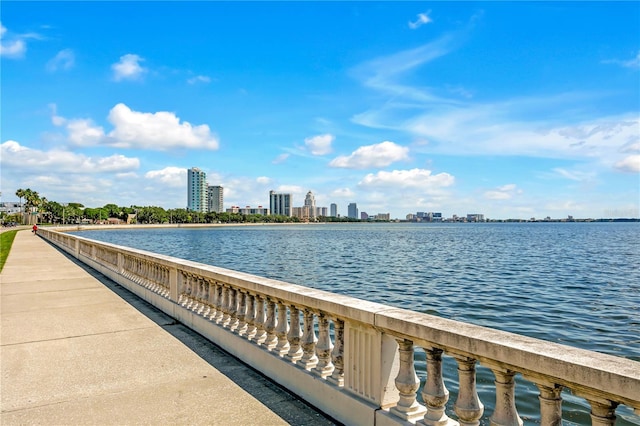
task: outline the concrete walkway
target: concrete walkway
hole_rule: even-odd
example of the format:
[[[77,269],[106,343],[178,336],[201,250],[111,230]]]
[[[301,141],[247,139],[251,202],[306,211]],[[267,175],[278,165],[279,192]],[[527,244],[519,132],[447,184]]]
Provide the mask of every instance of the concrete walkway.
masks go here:
[[[98,273],[81,265],[29,231],[19,231],[0,277],[1,321],[0,349],[1,375],[1,425],[43,424],[50,425],[114,425],[137,424],[170,425],[278,425],[282,424],[331,425],[331,421],[204,339],[139,299]]]

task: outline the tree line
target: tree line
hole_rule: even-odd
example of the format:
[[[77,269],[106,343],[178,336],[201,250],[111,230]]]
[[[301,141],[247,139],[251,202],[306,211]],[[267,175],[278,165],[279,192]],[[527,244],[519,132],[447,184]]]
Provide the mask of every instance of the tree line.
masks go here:
[[[3,213],[3,223],[10,222],[24,223],[24,214],[37,214],[40,223],[57,224],[105,223],[111,219],[118,219],[124,222],[143,224],[156,224],[173,223],[180,224],[203,223],[293,223],[300,222],[300,218],[281,215],[271,215],[247,214],[223,212],[210,212],[204,213],[189,210],[185,208],[167,209],[156,206],[136,206],[124,207],[113,204],[107,204],[101,207],[94,208],[86,207],[80,203],[59,203],[40,196],[38,192],[28,189],[18,189],[15,194],[20,200],[23,214],[13,215],[7,215]],[[357,221],[356,219],[327,217],[319,217],[318,221],[326,222],[349,221]]]

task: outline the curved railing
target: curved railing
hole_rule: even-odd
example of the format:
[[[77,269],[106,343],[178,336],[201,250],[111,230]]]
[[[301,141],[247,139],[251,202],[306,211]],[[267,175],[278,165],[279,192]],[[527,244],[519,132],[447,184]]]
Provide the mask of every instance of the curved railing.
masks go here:
[[[640,421],[640,366],[639,362],[446,319],[234,271],[92,240],[43,228],[39,233],[46,239],[130,290],[276,381],[342,423],[379,425],[416,423],[428,425],[478,425],[482,421],[494,425],[523,425],[516,406],[515,376],[519,375],[538,388],[540,408],[536,422],[545,425],[562,425],[562,390],[566,389],[589,403],[592,425],[615,425],[617,407],[622,404],[636,411],[630,415]],[[476,370],[479,365],[489,368],[494,376],[494,408],[487,420],[476,386]],[[451,357],[457,365],[456,400],[451,405],[443,376],[443,357]],[[426,353],[426,379],[421,392],[414,359],[416,349]]]

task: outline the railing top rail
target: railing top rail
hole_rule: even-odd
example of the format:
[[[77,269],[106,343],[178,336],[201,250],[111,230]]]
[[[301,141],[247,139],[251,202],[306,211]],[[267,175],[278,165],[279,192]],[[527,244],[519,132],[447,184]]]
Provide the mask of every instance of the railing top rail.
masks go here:
[[[141,250],[93,240],[71,234],[78,240],[137,256],[230,285],[293,305],[325,313],[344,320],[356,321],[383,331],[396,337],[411,340],[416,344],[441,348],[450,353],[476,359],[487,365],[519,372],[531,379],[563,385],[575,391],[580,391],[640,409],[640,362],[623,358],[466,323],[368,301],[259,276]]]

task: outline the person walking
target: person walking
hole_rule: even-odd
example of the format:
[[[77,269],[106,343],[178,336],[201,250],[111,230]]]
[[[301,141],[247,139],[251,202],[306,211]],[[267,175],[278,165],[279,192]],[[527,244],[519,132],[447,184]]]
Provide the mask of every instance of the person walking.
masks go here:
[[[34,224],[32,230],[32,231],[34,234],[35,235],[37,234],[37,230],[38,230],[37,224]]]

